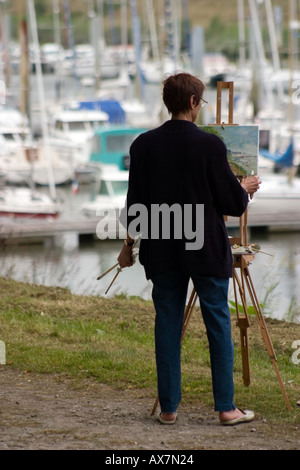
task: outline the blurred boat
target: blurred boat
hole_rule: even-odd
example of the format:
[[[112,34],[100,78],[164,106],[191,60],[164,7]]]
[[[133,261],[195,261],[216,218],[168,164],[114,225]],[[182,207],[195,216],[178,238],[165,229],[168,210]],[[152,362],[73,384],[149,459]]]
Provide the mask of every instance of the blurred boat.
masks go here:
[[[29,126],[28,119],[17,109],[12,107],[6,106],[0,106],[0,155],[12,151],[21,146],[26,145],[31,145],[33,140],[32,134]]]
[[[73,152],[73,148],[68,148],[64,146],[60,146],[59,143],[54,144],[50,142],[46,144],[41,141],[38,145],[36,151],[36,158],[33,160],[31,178],[34,183],[41,186],[49,186],[49,181],[50,167],[54,185],[60,185],[67,184],[72,182],[75,176],[73,161],[74,156]]]
[[[92,80],[95,76],[96,64],[95,48],[90,44],[79,44],[74,47],[74,50],[65,50],[61,70],[62,74],[66,76],[75,74],[77,78],[82,79],[91,78]],[[118,77],[120,73],[120,65],[115,60],[111,53],[110,48],[106,47],[102,52],[100,59],[101,78],[105,80],[110,79],[114,79]]]
[[[49,125],[49,136],[62,140],[66,140],[77,145],[83,145],[92,135],[96,128],[97,128],[108,123],[109,118],[108,114],[100,109],[82,109],[76,104],[74,108],[63,109],[52,116]]]
[[[76,178],[88,182],[93,178],[94,175],[81,167],[87,163],[89,157],[88,142],[97,128],[107,124],[109,119],[108,114],[100,109],[85,109],[80,106],[80,102],[66,109],[62,109],[51,116],[49,124],[49,146],[59,154],[62,164],[69,165],[69,172],[72,167],[72,179],[76,174]]]
[[[0,189],[0,216],[7,216],[19,218],[20,217],[33,217],[37,218],[56,217],[59,215],[59,210],[57,204],[47,195],[37,191],[34,191],[29,188],[6,188],[8,187]]]
[[[110,217],[117,217],[120,210],[124,207],[127,193],[129,172],[125,170],[120,170],[114,165],[103,165],[101,169],[95,196],[92,201],[85,202],[81,207],[81,212],[89,216],[104,216],[105,211],[110,211],[109,213]]]
[[[259,190],[255,195],[255,200],[266,199],[279,199],[280,201],[287,200],[296,199],[300,199],[300,179],[296,177],[291,176],[288,174],[272,174],[270,175],[264,175],[261,177],[262,183]]]
[[[293,141],[291,141],[287,149],[284,153],[276,152],[274,153],[264,149],[260,149],[259,152],[260,155],[265,158],[272,161],[275,165],[275,168],[289,168],[293,166],[294,162],[294,148]]]
[[[24,149],[32,147],[33,143],[33,137],[29,125],[28,120],[18,109],[7,106],[1,106],[0,111],[0,171],[6,181],[14,184],[27,183],[30,171],[28,161],[22,161],[18,156]]]
[[[34,146],[29,147],[25,146],[21,146],[13,151],[0,156],[0,170],[5,176],[6,182],[12,184],[21,184],[30,185],[32,182],[39,185],[49,185],[49,174],[51,165],[55,185],[59,185],[68,183],[72,181],[74,177],[74,169],[70,163],[72,160],[72,149],[62,148],[53,145],[49,146],[40,141],[35,143]]]
[[[125,126],[112,126],[99,128],[95,131],[91,141],[91,147],[88,166],[102,166],[107,164],[114,165],[120,170],[128,170],[130,165],[129,156],[129,149],[132,143],[138,135],[148,130],[142,127],[134,127],[123,125]]]

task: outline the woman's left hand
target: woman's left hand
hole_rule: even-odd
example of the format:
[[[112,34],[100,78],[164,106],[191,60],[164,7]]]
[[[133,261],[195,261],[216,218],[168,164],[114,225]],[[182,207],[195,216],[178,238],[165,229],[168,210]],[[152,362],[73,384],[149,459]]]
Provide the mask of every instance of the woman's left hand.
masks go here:
[[[120,268],[129,267],[133,265],[134,264],[134,260],[133,251],[132,247],[124,245],[122,248],[117,260],[120,266]]]

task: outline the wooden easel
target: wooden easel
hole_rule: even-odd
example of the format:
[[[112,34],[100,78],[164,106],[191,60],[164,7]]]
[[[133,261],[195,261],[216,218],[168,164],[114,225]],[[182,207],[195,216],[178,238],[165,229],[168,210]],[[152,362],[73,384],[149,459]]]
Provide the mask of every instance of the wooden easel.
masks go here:
[[[289,410],[292,409],[278,368],[276,356],[261,309],[260,305],[257,298],[254,287],[248,267],[255,257],[253,253],[247,254],[237,252],[233,254],[233,282],[235,302],[237,318],[237,325],[240,330],[241,350],[243,374],[243,381],[245,386],[250,386],[250,380],[249,346],[248,337],[248,329],[250,325],[246,297],[246,288],[250,296],[251,300],[269,357],[274,367],[284,399]],[[227,125],[238,125],[233,123],[233,102],[234,86],[233,82],[217,82],[217,112],[216,125],[226,126]],[[237,245],[243,248],[248,246],[247,237],[247,208],[245,212],[240,218],[239,229],[239,236],[229,239],[231,246]],[[194,288],[193,289],[184,313],[181,341],[182,342],[197,299],[197,294]],[[221,110],[222,90],[227,88],[229,92],[229,103],[228,124],[221,123]],[[153,407],[151,415],[154,415],[159,402],[158,396]],[[240,296],[243,312],[239,312],[238,291]],[[224,216],[225,221],[227,216]]]

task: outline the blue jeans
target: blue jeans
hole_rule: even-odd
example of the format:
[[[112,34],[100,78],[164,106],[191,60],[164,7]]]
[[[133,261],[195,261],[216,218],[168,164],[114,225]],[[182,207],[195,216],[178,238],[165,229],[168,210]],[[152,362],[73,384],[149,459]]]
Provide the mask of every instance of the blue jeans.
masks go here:
[[[155,344],[158,390],[159,401],[162,412],[175,412],[181,399],[181,340],[183,321],[187,295],[188,285],[190,277],[184,274],[174,272],[152,276],[153,287],[152,296],[156,312],[155,325]],[[228,289],[229,279],[213,277],[191,276],[192,280],[199,299],[203,318],[206,328],[209,343],[214,401],[215,401],[215,411],[228,411],[235,408],[233,400],[234,391],[233,376],[233,368],[234,354],[231,330],[230,314],[228,304]]]

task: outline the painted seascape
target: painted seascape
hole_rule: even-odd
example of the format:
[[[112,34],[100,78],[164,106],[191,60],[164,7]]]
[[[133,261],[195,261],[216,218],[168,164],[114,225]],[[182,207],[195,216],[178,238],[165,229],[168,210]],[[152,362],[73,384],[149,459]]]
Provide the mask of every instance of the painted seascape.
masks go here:
[[[258,173],[258,160],[259,138],[259,131],[258,126],[234,126],[210,125],[208,126],[199,126],[200,129],[206,132],[212,133],[218,136],[225,144],[227,148],[227,155],[229,163],[234,174],[240,177],[255,175]]]

